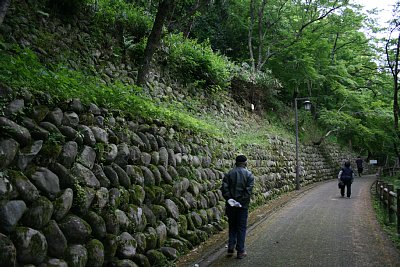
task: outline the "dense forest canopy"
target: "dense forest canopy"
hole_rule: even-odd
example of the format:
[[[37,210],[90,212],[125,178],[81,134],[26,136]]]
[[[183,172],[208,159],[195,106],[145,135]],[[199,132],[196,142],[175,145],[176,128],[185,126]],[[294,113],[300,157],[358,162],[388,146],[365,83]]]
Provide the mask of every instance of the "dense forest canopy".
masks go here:
[[[67,20],[86,9],[96,26],[108,29],[123,47],[118,52],[123,61],[138,69],[137,85],[144,85],[153,65],[167,66],[173,75],[184,84],[196,84],[209,94],[229,93],[244,104],[253,103],[259,115],[287,120],[285,109],[292,106],[295,98],[309,98],[314,106],[312,115],[300,114],[305,127],[317,124],[320,130],[313,141],[318,144],[328,137],[350,146],[367,158],[392,159],[400,158],[400,141],[398,96],[400,28],[398,13],[400,2],[395,5],[392,20],[383,29],[375,20],[362,12],[362,7],[347,0],[186,0],[179,1],[167,0],[152,1],[134,0],[80,0],[66,1],[49,0],[40,2],[47,8],[40,11],[46,14],[57,14]],[[390,33],[381,40],[368,37],[365,33],[365,27],[374,32],[385,30]],[[4,18],[10,1],[1,0],[0,5],[0,24]],[[7,42],[3,36],[1,42]]]

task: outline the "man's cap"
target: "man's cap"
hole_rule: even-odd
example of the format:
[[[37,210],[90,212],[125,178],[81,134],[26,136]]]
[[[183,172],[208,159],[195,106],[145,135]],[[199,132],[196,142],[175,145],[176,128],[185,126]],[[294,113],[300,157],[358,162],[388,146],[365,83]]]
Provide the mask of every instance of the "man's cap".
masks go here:
[[[242,163],[247,162],[247,158],[243,155],[240,155],[236,157],[236,162],[238,163]]]

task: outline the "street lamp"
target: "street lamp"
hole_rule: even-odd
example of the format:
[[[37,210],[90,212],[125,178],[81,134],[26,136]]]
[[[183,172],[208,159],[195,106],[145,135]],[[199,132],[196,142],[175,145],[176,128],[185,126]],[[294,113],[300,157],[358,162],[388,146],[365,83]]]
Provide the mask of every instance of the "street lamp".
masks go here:
[[[306,111],[311,109],[311,103],[308,98],[295,98],[295,118],[296,136],[296,190],[298,190],[300,189],[299,170],[299,155],[298,128],[298,114],[297,101],[300,100],[304,100],[303,104]]]

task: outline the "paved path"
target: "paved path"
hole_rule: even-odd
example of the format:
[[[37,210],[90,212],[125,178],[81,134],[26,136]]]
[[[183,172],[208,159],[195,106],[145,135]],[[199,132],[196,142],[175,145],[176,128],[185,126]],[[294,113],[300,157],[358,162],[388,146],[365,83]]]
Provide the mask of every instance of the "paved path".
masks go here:
[[[333,180],[319,185],[290,202],[252,229],[248,235],[246,242],[248,257],[241,260],[221,256],[208,265],[213,266],[238,266],[242,267],[249,266],[255,267],[260,266],[286,267],[293,266],[299,267],[306,266],[358,266],[362,267],[369,266],[400,266],[400,255],[391,242],[381,230],[374,213],[370,197],[370,188],[375,178],[371,176],[356,179],[352,187],[353,191],[351,199],[341,198],[337,186],[337,182]]]

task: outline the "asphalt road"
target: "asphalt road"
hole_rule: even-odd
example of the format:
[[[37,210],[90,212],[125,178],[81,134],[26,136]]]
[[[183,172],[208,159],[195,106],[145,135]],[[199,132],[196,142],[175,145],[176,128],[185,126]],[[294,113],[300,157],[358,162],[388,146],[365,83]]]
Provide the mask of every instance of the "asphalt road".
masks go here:
[[[382,231],[376,219],[371,202],[370,189],[374,180],[373,176],[356,178],[352,186],[352,199],[342,198],[337,187],[337,182],[333,180],[319,185],[300,195],[275,212],[270,215],[261,223],[249,231],[246,242],[248,255],[245,259],[226,258],[224,254],[213,258],[212,262],[208,262],[207,266],[227,266],[231,267],[260,266],[286,267],[293,266],[299,267],[306,266],[361,266],[400,266],[400,255],[392,243]]]

